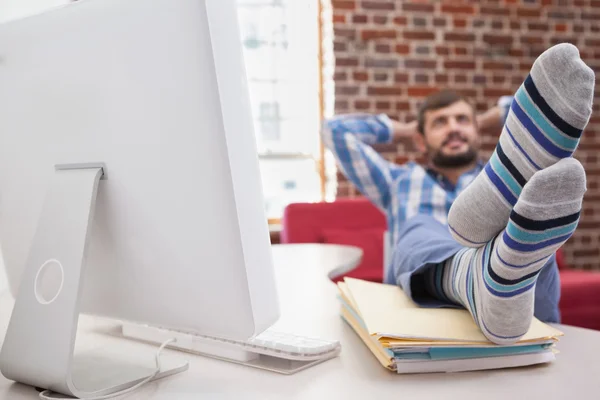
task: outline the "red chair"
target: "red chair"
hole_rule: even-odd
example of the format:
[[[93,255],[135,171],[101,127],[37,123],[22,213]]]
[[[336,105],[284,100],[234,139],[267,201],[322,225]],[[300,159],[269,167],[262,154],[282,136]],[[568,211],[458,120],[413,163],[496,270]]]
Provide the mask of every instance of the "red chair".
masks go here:
[[[327,203],[301,203],[291,204],[284,210],[281,243],[328,243],[352,245],[363,249],[363,259],[357,268],[346,275],[355,278],[378,282],[382,282],[384,274],[384,237],[387,227],[386,219],[382,212],[366,199],[345,199]],[[559,267],[561,283],[561,295],[560,308],[563,324],[600,330],[600,272],[572,270],[565,263],[563,254],[560,249],[557,253],[557,263]]]
[[[367,200],[361,199],[359,200],[340,200],[329,203],[299,203],[287,205],[282,220],[283,227],[281,238],[281,243],[326,243],[352,245],[363,249],[363,258],[358,267],[345,276],[377,282],[383,282],[383,259],[384,237],[387,224],[384,215]]]

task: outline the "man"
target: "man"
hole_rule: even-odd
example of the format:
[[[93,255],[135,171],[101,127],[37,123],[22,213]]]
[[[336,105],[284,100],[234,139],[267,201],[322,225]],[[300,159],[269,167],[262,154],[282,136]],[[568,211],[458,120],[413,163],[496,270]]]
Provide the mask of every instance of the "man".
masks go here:
[[[402,124],[383,115],[341,116],[328,121],[323,140],[335,156],[344,174],[386,215],[395,250],[385,282],[397,284],[418,303],[424,306],[465,307],[488,339],[499,344],[514,343],[528,331],[533,315],[546,322],[558,322],[559,280],[554,254],[576,228],[585,187],[585,173],[580,163],[571,157],[590,116],[595,78],[592,70],[580,59],[578,50],[570,44],[560,44],[549,49],[536,60],[529,75],[512,100],[478,118],[472,107],[462,96],[446,91],[430,96],[420,109],[416,124]],[[413,134],[417,146],[427,154],[428,164],[424,167],[412,162],[401,166],[385,161],[369,144],[390,142],[393,138]],[[478,124],[505,123],[498,144],[488,163],[484,164],[478,159],[479,143]]]

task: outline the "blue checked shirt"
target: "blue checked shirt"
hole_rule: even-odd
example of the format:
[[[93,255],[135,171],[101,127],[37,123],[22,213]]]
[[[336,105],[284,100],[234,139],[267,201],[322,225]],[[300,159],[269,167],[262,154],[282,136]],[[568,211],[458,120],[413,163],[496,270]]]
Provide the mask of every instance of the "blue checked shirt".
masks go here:
[[[332,151],[343,173],[358,189],[386,215],[392,243],[396,243],[398,231],[403,222],[419,214],[429,215],[446,226],[448,213],[453,202],[460,193],[470,184],[483,168],[483,164],[479,162],[475,168],[463,174],[455,186],[444,176],[414,162],[399,165],[389,162],[370,146],[379,143],[390,143],[392,139],[392,127],[390,119],[385,115],[345,115],[336,117],[327,121],[323,130],[323,140],[328,149]],[[499,103],[504,111],[504,120],[507,116],[511,98],[504,97]]]

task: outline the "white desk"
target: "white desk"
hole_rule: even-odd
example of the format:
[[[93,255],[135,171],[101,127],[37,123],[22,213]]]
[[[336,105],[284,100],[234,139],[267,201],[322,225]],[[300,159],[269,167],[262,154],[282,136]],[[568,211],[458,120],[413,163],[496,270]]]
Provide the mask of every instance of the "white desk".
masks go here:
[[[455,374],[396,375],[384,369],[349,327],[339,318],[335,287],[327,278],[328,272],[340,266],[351,267],[357,260],[357,253],[351,249],[348,253],[336,246],[312,245],[284,245],[273,247],[281,298],[283,315],[280,324],[302,333],[340,339],[343,347],[341,356],[294,375],[287,376],[207,358],[190,355],[190,370],[180,375],[150,384],[125,399],[172,399],[176,400],[207,399],[321,399],[448,398],[466,400],[470,399],[543,398],[547,399],[566,398],[597,398],[600,391],[600,332],[562,326],[558,326],[566,333],[559,345],[561,352],[553,364],[519,369]],[[93,332],[93,320],[85,317],[82,322],[81,346],[109,345],[122,347],[133,354],[143,350],[151,363],[154,347],[113,338]],[[0,399],[20,400],[36,398],[37,394],[32,388],[10,382],[0,376]],[[10,300],[5,296],[0,302],[0,332],[3,336],[10,308]]]

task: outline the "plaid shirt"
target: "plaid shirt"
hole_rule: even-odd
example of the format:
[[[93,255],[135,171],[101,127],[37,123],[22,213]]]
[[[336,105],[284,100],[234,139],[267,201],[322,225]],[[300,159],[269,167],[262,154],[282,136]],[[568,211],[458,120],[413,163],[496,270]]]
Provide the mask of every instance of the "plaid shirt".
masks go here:
[[[463,174],[455,185],[442,175],[413,162],[399,165],[387,161],[370,146],[374,143],[390,143],[392,139],[392,126],[389,117],[383,115],[346,115],[333,118],[327,121],[323,130],[324,143],[332,152],[345,176],[386,215],[389,230],[393,244],[397,241],[397,232],[403,222],[418,214],[430,215],[443,224],[447,225],[447,218],[451,205],[461,191],[470,184],[483,168],[483,164],[479,162],[475,168]],[[510,100],[504,97],[500,103],[504,110],[504,119],[506,117]]]

